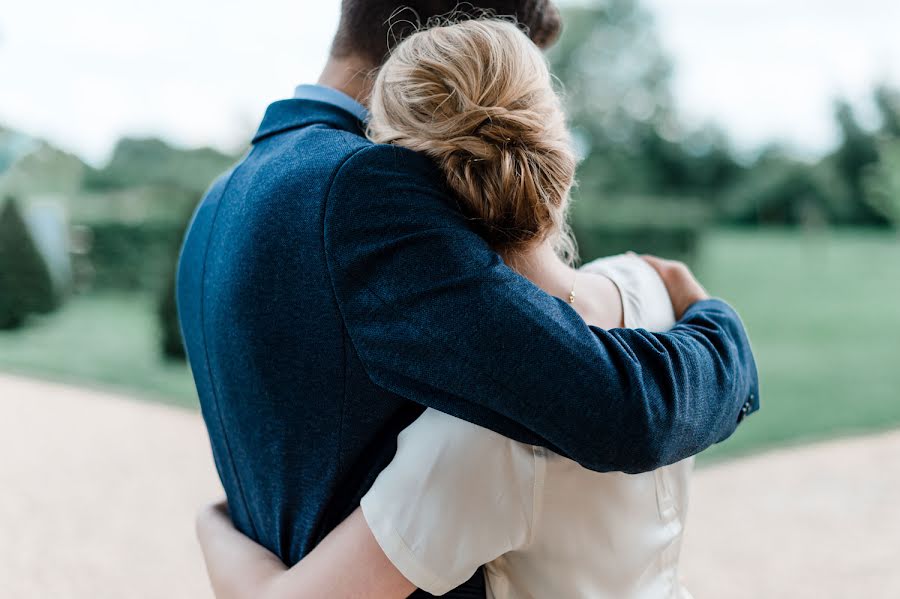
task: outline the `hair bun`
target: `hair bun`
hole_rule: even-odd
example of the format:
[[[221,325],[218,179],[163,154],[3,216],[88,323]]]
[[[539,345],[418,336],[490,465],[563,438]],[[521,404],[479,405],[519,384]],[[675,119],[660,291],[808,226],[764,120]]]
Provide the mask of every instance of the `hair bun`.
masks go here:
[[[462,157],[480,161],[496,161],[507,152],[513,150],[539,149],[544,131],[542,124],[534,119],[530,111],[513,111],[504,107],[492,106],[488,107],[474,106],[463,112],[459,112],[445,122],[447,126],[436,132],[427,152],[440,161],[457,154]]]
[[[464,212],[482,225],[488,240],[499,246],[521,246],[554,235],[564,238],[567,197],[574,180],[575,160],[559,99],[553,90],[545,59],[538,49],[513,23],[500,20],[475,20],[419,31],[397,47],[382,68],[375,83],[371,100],[370,137],[377,142],[394,143],[430,155],[443,170],[452,189],[459,195]]]
[[[479,107],[475,111],[487,114],[475,130],[474,135],[486,142],[501,147],[511,145],[520,145],[524,147],[531,145],[536,146],[540,145],[541,134],[545,133],[543,124],[536,119],[535,111],[529,110],[514,111],[503,107]]]

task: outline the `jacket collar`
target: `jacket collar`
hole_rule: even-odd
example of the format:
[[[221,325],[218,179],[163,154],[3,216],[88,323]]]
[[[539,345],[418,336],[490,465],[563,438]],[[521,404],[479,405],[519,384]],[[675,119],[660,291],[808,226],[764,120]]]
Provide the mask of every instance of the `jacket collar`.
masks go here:
[[[343,92],[334,88],[319,84],[302,84],[295,88],[294,98],[298,99],[317,100],[323,102],[332,104],[349,112],[361,121],[366,122],[369,116],[367,108],[355,99]]]
[[[361,135],[365,134],[365,125],[358,117],[348,110],[331,102],[319,99],[296,98],[277,101],[269,105],[261,124],[252,141],[254,144],[266,138],[286,131],[300,128],[311,125],[321,124]]]

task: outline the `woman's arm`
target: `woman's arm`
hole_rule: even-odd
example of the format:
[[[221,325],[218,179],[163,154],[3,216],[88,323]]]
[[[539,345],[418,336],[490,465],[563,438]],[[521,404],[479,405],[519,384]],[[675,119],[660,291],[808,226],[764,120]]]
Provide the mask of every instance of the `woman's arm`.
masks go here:
[[[216,599],[319,599],[323,597],[342,598],[403,599],[416,589],[389,561],[373,536],[359,508],[325,538],[312,552],[288,570],[277,556],[251,540],[233,527],[224,502],[203,509],[197,519],[197,532]]]

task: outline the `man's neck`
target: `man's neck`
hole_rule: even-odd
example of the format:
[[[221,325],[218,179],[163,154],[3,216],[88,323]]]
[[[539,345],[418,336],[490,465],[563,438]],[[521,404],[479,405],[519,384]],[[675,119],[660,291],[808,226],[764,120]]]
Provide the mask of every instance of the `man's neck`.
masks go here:
[[[353,98],[365,106],[373,83],[371,75],[377,67],[373,66],[367,62],[352,56],[338,58],[331,56],[326,64],[318,80],[318,84],[338,90]]]

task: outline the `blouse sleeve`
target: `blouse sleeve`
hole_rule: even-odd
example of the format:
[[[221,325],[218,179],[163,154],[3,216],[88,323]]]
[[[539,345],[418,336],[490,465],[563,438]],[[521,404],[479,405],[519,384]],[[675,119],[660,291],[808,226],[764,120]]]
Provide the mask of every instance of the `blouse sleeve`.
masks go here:
[[[364,517],[384,553],[410,582],[433,595],[442,595],[469,580],[479,567],[509,551],[522,548],[530,542],[544,467],[543,450],[511,440],[489,430],[429,408],[399,435],[397,454],[361,501]]]

